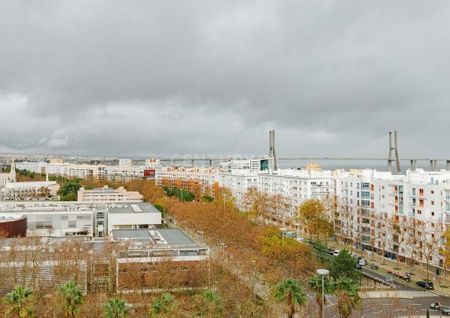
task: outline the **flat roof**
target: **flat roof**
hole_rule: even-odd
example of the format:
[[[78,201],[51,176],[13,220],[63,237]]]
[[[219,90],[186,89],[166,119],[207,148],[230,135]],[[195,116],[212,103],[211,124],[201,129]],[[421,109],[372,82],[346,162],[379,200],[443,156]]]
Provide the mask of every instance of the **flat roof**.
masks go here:
[[[109,213],[159,213],[161,212],[152,205],[148,203],[142,202],[137,202],[135,203],[124,203],[108,204],[108,207]]]
[[[116,230],[112,230],[112,235],[114,240],[132,241],[136,241],[143,242],[156,245],[192,245],[197,244],[182,231],[178,229],[118,229]]]
[[[195,242],[182,231],[178,229],[158,229],[159,233],[161,234],[168,244],[173,245],[185,245],[194,244]]]

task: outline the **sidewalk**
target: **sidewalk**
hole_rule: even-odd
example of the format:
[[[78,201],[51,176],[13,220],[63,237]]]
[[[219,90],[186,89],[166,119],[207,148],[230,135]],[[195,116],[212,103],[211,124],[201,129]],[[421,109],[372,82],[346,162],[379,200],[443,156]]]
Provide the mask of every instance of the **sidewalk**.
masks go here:
[[[362,251],[354,249],[353,252],[367,260],[369,264],[375,263],[379,266],[378,270],[369,269],[372,271],[376,272],[385,276],[390,274],[386,270],[391,269],[402,273],[411,272],[411,266],[388,258],[385,258],[377,254],[367,251],[362,252]],[[428,274],[428,278],[434,283],[434,288],[433,292],[440,295],[450,297],[450,288],[445,286],[450,286],[450,277],[444,277],[443,275],[437,276],[431,270]],[[425,269],[419,266],[414,266],[412,271],[414,274],[411,278],[411,282],[407,282],[394,276],[394,280],[404,285],[420,289],[414,284],[418,281],[427,279],[427,274]],[[338,244],[335,242],[331,242],[328,246],[340,249],[345,249],[351,251],[349,246]]]

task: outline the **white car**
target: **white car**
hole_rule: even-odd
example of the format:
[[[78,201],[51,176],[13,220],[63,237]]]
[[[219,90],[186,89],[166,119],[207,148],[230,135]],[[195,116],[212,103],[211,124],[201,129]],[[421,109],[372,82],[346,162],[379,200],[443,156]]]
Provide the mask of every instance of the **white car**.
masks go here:
[[[334,256],[338,256],[340,252],[340,250],[334,250],[333,255]]]

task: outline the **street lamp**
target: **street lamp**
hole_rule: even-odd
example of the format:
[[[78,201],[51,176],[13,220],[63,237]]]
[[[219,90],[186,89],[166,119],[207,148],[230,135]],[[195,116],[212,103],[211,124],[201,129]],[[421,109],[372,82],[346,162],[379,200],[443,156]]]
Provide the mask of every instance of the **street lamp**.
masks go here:
[[[321,317],[324,318],[324,312],[325,294],[325,276],[329,275],[329,271],[326,269],[317,269],[317,271],[316,271],[319,276],[321,276],[322,282],[322,313]]]
[[[223,215],[225,216],[226,200],[227,195],[226,194],[222,192],[223,200]]]
[[[224,244],[223,242],[219,244],[222,250],[222,261],[224,261],[225,255],[225,242]]]

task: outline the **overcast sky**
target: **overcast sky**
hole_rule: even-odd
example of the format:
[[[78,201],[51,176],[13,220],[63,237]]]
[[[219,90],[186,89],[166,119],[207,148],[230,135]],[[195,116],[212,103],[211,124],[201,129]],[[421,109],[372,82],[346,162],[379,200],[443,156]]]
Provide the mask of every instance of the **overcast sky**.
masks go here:
[[[399,130],[400,156],[450,156],[450,1],[392,1],[328,0],[294,1],[237,0],[179,1],[121,1],[71,0],[38,1],[2,0],[0,4],[0,152],[72,153],[131,156],[186,154],[265,154],[268,150],[268,129],[276,129],[278,155],[366,155],[387,156],[387,130]]]

